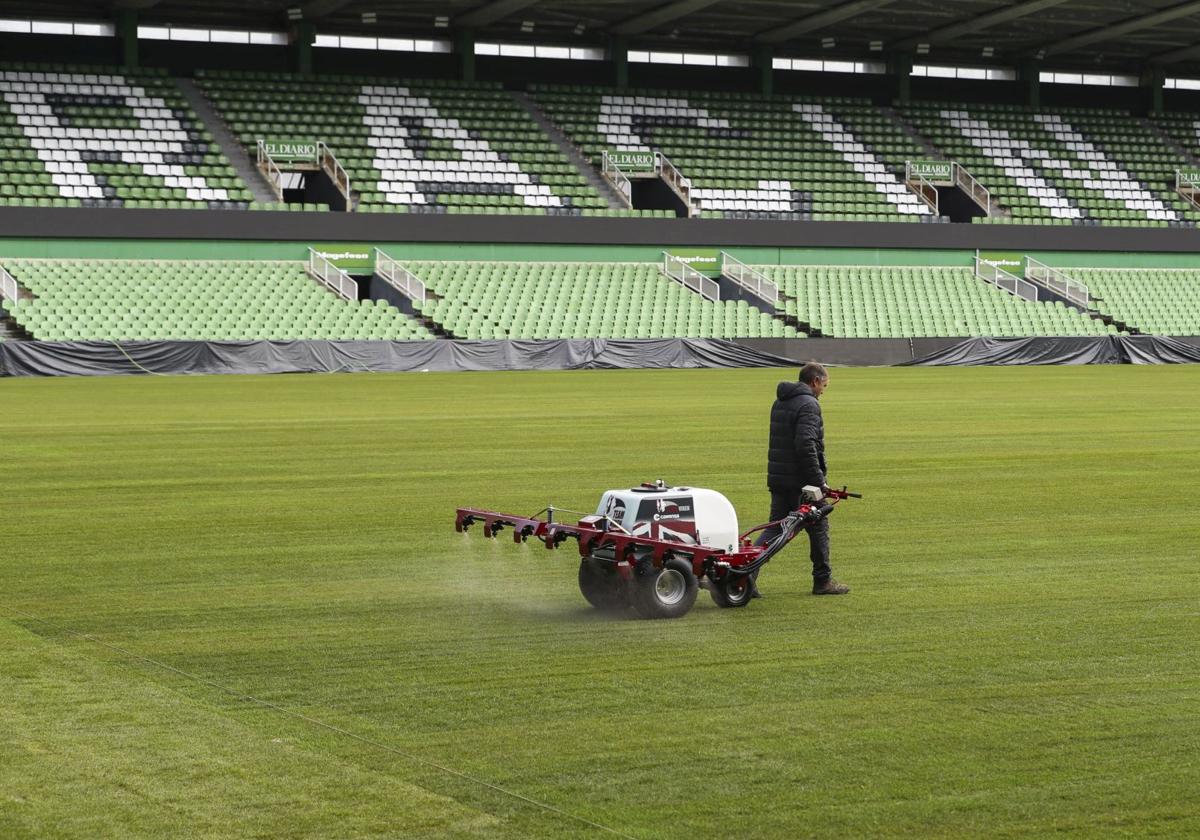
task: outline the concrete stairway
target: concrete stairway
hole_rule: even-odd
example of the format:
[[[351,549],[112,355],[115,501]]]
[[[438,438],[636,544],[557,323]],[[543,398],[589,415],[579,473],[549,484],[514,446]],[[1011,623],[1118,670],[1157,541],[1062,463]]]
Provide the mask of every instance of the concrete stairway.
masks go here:
[[[889,119],[907,136],[921,147],[929,159],[944,160],[946,156],[924,137],[905,116],[894,108],[889,106],[880,106],[879,110]]]
[[[250,190],[256,201],[263,202],[274,202],[278,200],[270,186],[261,174],[247,151],[237,140],[213,108],[209,101],[190,79],[176,77],[175,81],[188,102],[225,153],[238,175]]]
[[[32,337],[28,332],[14,322],[10,316],[5,315],[0,317],[0,341],[11,341],[30,340]]]
[[[591,184],[608,203],[610,209],[618,210],[627,208],[609,184],[598,172],[577,146],[554,124],[528,95],[522,91],[512,91],[511,95],[531,116],[538,125],[557,145]]]
[[[32,339],[32,335],[15,321],[5,308],[5,301],[0,300],[0,341],[9,341],[28,340]],[[26,289],[20,288],[20,297],[24,300],[32,299],[32,295]]]
[[[903,113],[890,106],[880,106],[879,111],[883,114],[907,136],[920,146],[929,159],[940,160],[948,160],[947,155],[932,144],[907,118]],[[993,199],[991,211],[992,217],[1011,217],[1011,211],[994,200]],[[903,180],[904,171],[900,171],[896,174]]]
[[[1200,166],[1200,159],[1191,153],[1166,131],[1149,119],[1142,117],[1138,119],[1138,123],[1158,138],[1174,153],[1188,162],[1191,166]]]

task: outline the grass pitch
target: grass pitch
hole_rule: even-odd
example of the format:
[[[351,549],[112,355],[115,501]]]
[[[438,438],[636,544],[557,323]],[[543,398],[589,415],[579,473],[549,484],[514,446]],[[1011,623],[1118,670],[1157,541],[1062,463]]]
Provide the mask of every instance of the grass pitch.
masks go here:
[[[463,503],[528,514],[550,503],[586,511],[604,489],[660,477],[721,490],[735,503],[744,528],[763,520],[767,414],[781,370],[0,380],[0,837],[590,837],[612,832],[638,838],[846,836],[1184,835],[1200,833],[1200,575],[1197,571],[1200,367],[1096,368],[835,370],[824,401],[831,480],[867,494],[840,506],[833,519],[834,574],[855,588],[848,598],[811,598],[804,538],[771,563],[760,581],[767,597],[743,610],[718,610],[705,594],[681,621],[609,620],[588,610],[576,588],[573,543],[558,552],[453,533],[453,508]]]

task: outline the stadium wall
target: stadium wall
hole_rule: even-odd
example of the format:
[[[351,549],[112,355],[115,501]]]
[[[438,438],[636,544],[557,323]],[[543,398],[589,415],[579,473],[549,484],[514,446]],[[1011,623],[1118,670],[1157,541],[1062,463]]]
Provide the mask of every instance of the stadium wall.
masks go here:
[[[719,247],[753,263],[925,264],[930,265],[968,264],[975,249],[1021,251],[1060,265],[1107,266],[1170,265],[1177,267],[1200,265],[1200,230],[1177,228],[1142,229],[1059,226],[985,226],[934,224],[745,221],[739,220],[653,220],[606,218],[269,212],[264,211],[108,210],[53,208],[0,208],[0,246],[5,256],[124,258],[301,259],[312,243],[370,243],[393,249],[396,257],[433,259],[654,260],[666,247]],[[75,237],[62,238],[63,229],[77,232]]]
[[[309,245],[334,249],[379,247],[395,258],[413,260],[464,260],[570,262],[648,262],[660,260],[663,249],[674,247],[668,242],[645,245],[530,244],[506,242],[444,242],[315,238],[310,241],[165,239],[0,237],[0,258],[69,259],[258,260],[305,260]],[[975,253],[974,249],[826,247],[771,247],[712,244],[723,248],[740,260],[755,265],[970,266]],[[1053,266],[1109,268],[1200,268],[1199,252],[1018,250]]]

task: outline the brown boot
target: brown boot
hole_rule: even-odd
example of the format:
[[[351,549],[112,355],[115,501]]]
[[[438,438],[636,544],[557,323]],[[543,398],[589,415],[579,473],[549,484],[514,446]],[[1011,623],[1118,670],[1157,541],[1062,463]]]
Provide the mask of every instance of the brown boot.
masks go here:
[[[848,594],[850,591],[850,587],[830,579],[821,583],[814,583],[812,595],[835,595]]]

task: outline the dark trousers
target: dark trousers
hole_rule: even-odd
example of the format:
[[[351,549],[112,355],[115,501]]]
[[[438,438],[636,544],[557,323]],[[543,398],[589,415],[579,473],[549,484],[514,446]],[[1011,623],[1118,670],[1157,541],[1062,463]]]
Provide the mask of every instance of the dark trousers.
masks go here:
[[[810,555],[814,584],[821,584],[831,579],[829,521],[827,517],[806,528],[810,545]],[[769,520],[773,522],[782,519],[800,506],[800,490],[775,491],[771,489],[771,507]],[[755,543],[764,545],[780,534],[781,530],[777,525],[764,530]]]

